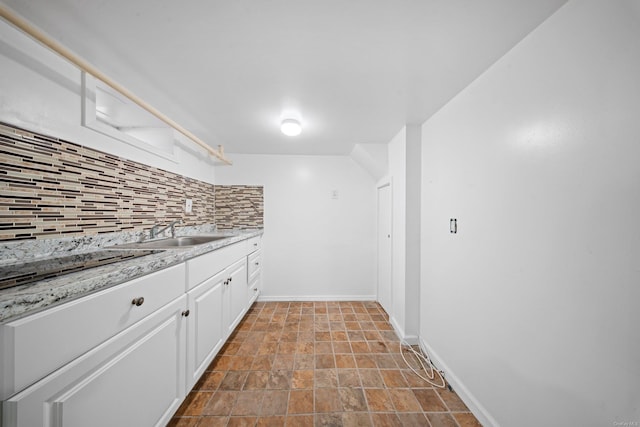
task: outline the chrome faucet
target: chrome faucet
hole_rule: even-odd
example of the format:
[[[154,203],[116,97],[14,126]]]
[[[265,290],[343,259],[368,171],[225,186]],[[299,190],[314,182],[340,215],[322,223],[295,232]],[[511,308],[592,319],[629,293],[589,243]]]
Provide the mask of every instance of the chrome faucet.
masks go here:
[[[165,231],[170,228],[171,230],[171,234],[172,238],[175,238],[175,225],[181,223],[181,220],[175,220],[168,225],[160,229],[161,225],[162,224],[157,224],[152,227],[150,231],[150,238],[153,239]]]

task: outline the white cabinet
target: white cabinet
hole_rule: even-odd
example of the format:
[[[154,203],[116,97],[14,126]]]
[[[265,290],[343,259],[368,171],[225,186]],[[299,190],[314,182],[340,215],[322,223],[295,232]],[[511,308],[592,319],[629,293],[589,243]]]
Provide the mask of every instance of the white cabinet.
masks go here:
[[[246,255],[226,269],[228,279],[223,290],[224,305],[223,310],[223,320],[227,331],[227,335],[231,334],[242,318],[248,308],[247,303],[247,276]]]
[[[248,272],[247,270],[248,276],[247,280],[248,284],[248,292],[249,304],[252,304],[257,298],[261,292],[262,284],[262,266],[263,262],[262,251],[262,236],[260,235],[249,239],[247,245],[249,250],[249,254],[247,258]]]
[[[67,303],[0,326],[0,338],[2,342],[0,372],[0,398],[5,399],[35,382],[162,307],[184,293],[185,266],[182,264],[150,274]]]
[[[251,238],[247,240],[248,253],[258,250],[262,248],[262,236],[260,235]]]
[[[248,269],[247,273],[248,277],[248,294],[249,304],[253,303],[257,298],[261,290],[262,261],[262,251],[258,250],[248,255]]]
[[[165,426],[242,318],[258,294],[252,294],[250,282],[260,278],[261,240],[253,237],[191,259],[186,262],[0,326],[0,396],[2,400],[0,426],[8,427]]]
[[[241,320],[248,308],[247,289],[247,241],[243,241],[219,250],[208,253],[187,261],[188,306],[189,310],[187,352],[187,387],[189,391],[204,372],[219,350],[224,342]]]
[[[226,330],[223,326],[223,293],[224,283],[227,279],[227,271],[223,270],[188,292],[188,307],[189,313],[187,325],[187,391],[190,390],[204,372],[219,350],[226,337]]]
[[[239,259],[247,255],[247,241],[245,240],[196,257],[187,261],[187,291],[197,286],[214,275],[223,270]]]
[[[3,403],[3,426],[29,427],[44,426],[58,427],[165,426],[185,397],[184,364],[185,332],[184,308],[187,300],[184,295],[154,313],[11,398]]]

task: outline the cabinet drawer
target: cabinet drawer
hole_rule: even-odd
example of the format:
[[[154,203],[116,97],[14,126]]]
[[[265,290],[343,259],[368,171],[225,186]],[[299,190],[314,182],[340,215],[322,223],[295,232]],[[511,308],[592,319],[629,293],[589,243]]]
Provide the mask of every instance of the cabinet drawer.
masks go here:
[[[258,250],[262,248],[262,236],[260,235],[261,236],[256,236],[251,238],[247,240],[248,244],[248,253]]]
[[[262,251],[258,250],[248,256],[248,281],[251,281],[251,278],[261,269],[262,265]]]
[[[259,269],[251,278],[251,280],[248,285],[248,294],[249,302],[252,303],[256,299],[260,292],[261,286],[261,272]]]
[[[189,260],[186,262],[187,270],[187,291],[193,288],[204,281],[213,276],[237,260],[247,255],[246,240],[216,250]]]
[[[27,427],[62,426],[66,427],[165,426],[185,396],[184,370],[185,318],[181,315],[186,305],[185,294],[121,333],[113,337],[4,402],[1,425],[8,427]]]
[[[0,367],[2,382],[2,400],[6,398],[64,365],[184,294],[185,268],[182,264],[109,288],[2,326],[3,352],[4,365]],[[143,304],[137,305],[131,302],[135,300]]]

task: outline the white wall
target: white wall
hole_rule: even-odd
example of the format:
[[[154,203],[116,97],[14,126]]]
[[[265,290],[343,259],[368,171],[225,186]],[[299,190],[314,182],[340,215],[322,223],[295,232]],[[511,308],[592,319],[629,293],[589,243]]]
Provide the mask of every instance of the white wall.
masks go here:
[[[406,236],[405,289],[405,322],[404,326],[405,334],[414,340],[418,337],[419,327],[420,276],[421,224],[421,125],[407,124],[406,129],[406,227],[405,232]]]
[[[315,156],[247,155],[233,154],[234,166],[217,170],[217,184],[264,185],[265,215],[263,290],[262,299],[278,300],[375,299],[375,247],[376,192],[374,180],[348,156]],[[332,190],[338,190],[338,199],[332,199]]]
[[[388,143],[368,143],[366,144],[355,144],[350,156],[357,163],[369,173],[375,181],[378,181],[388,174]]]
[[[398,334],[412,344],[416,342],[418,336],[419,318],[420,250],[420,205],[421,195],[420,191],[421,165],[421,126],[408,124],[388,143],[389,175],[392,185],[392,245],[393,249],[392,272],[392,312],[388,313],[392,324]]]
[[[456,388],[474,408],[483,410],[482,421],[504,426],[603,426],[640,421],[640,220],[640,5],[639,1],[584,1],[569,2],[423,125],[421,337]],[[449,221],[453,217],[458,218],[459,234],[449,234]]]
[[[389,174],[392,184],[392,311],[389,315],[391,322],[398,333],[402,336],[406,335],[405,328],[405,300],[406,256],[406,161],[407,148],[406,143],[406,127],[403,127],[389,143]]]
[[[0,22],[0,121],[35,132],[63,139],[122,157],[210,183],[214,183],[214,173],[213,162],[203,149],[181,137],[175,148],[176,161],[172,161],[108,137],[81,126],[81,72],[68,62],[3,21]]]

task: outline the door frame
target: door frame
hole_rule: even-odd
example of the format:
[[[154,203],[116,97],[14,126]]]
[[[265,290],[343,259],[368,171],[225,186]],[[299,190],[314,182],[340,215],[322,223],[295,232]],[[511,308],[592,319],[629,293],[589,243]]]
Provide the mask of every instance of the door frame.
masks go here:
[[[380,245],[378,240],[380,227],[379,216],[380,204],[379,191],[385,187],[389,187],[389,217],[390,235],[391,235],[389,243],[390,247],[389,262],[389,307],[383,307],[391,319],[392,316],[393,302],[393,218],[393,186],[392,177],[385,177],[378,182],[376,186],[376,197],[377,201],[376,206],[376,298],[380,301],[380,288],[379,265],[381,258],[380,249]]]

